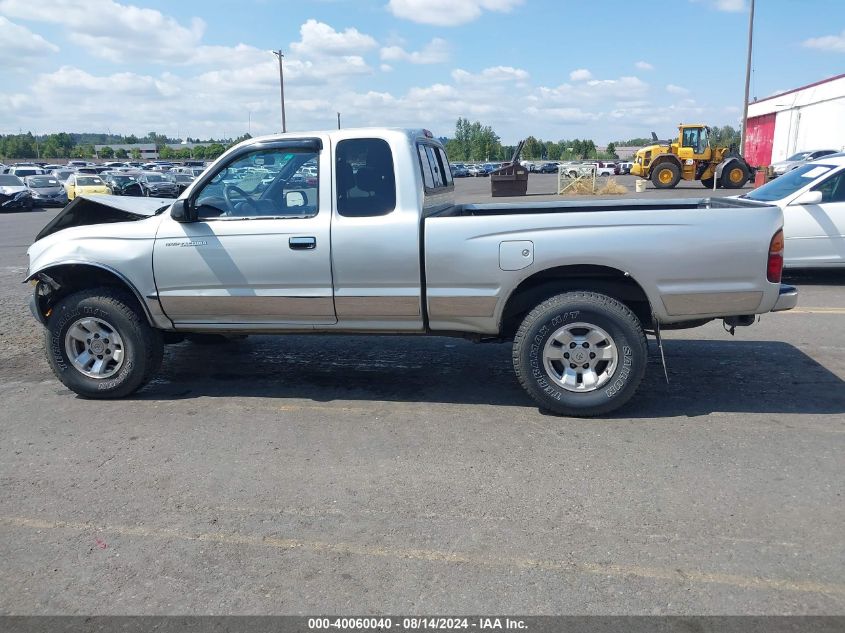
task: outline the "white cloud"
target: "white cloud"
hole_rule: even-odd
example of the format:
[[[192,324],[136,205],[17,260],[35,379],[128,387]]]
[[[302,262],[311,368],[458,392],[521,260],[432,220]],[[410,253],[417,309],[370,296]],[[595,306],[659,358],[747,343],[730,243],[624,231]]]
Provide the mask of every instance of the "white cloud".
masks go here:
[[[352,28],[348,28],[341,32],[337,31],[329,25],[310,18],[300,28],[301,40],[291,44],[290,49],[304,57],[339,56],[356,56],[377,46],[375,39]]]
[[[402,47],[397,45],[384,47],[380,50],[381,60],[394,62],[401,61],[409,62],[415,64],[430,64],[441,63],[448,61],[450,52],[448,42],[440,38],[434,38],[419,51],[408,52]]]
[[[746,10],[747,3],[746,0],[691,0],[691,2],[703,2],[709,5],[714,9],[725,12],[741,12]]]
[[[645,61],[638,61],[635,63],[635,67],[640,70],[649,71],[653,70],[654,66],[651,64]]]
[[[441,26],[456,26],[476,20],[482,15],[483,11],[506,12],[521,4],[524,0],[389,0],[387,7],[396,17],[419,23]]]
[[[490,84],[508,82],[524,83],[529,77],[528,71],[508,66],[497,66],[484,69],[480,73],[476,74],[470,73],[462,69],[456,69],[451,73],[453,80],[459,83],[470,84]]]
[[[578,69],[571,71],[569,76],[571,81],[584,81],[592,79],[593,77],[592,73],[587,69]]]
[[[845,29],[838,35],[830,35],[807,39],[803,43],[804,47],[836,52],[841,52],[845,53]]]
[[[390,65],[384,63],[380,65],[380,70],[383,72],[391,72],[394,68]]]
[[[59,24],[65,30],[70,41],[84,48],[92,55],[115,62],[132,60],[140,56],[149,61],[177,63],[193,56],[205,29],[205,21],[194,17],[187,26],[157,10],[122,4],[109,0],[0,0],[0,12],[6,15],[27,20]]]
[[[0,66],[13,68],[20,67],[20,62],[58,52],[59,48],[39,35],[20,25],[14,23],[0,15]]]
[[[673,84],[667,84],[665,87],[666,92],[676,95],[687,95],[691,92],[689,89]]]

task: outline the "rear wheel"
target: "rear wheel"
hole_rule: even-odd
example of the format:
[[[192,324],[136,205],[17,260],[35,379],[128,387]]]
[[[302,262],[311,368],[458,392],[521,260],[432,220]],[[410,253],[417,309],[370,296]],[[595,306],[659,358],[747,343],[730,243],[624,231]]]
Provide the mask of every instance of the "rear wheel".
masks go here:
[[[55,307],[47,323],[46,341],[48,361],[55,374],[64,385],[81,396],[89,398],[119,398],[129,395],[147,383],[160,366],[163,353],[163,342],[161,332],[151,327],[141,313],[134,298],[124,291],[113,288],[97,288],[78,292],[62,299]]]
[[[712,177],[708,178],[704,178],[700,181],[703,187],[707,188],[708,189],[712,189],[714,184],[715,179]]]
[[[588,417],[606,414],[620,407],[633,396],[645,372],[648,352],[646,339],[639,321],[629,308],[612,298],[598,293],[578,291],[558,295],[540,304],[526,316],[514,339],[513,360],[515,371],[521,384],[540,406],[557,414],[579,417]]]
[[[672,162],[663,162],[652,169],[651,180],[655,187],[662,189],[673,188],[677,185],[681,178],[681,174],[679,166]]]
[[[720,183],[722,187],[734,189],[743,187],[750,178],[750,174],[747,168],[741,162],[735,161],[726,166],[721,175]]]

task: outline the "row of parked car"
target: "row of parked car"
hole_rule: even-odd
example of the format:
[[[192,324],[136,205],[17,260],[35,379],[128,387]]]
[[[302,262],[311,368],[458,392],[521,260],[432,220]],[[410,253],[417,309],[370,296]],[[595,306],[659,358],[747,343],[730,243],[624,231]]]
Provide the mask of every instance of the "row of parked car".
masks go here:
[[[85,161],[70,161],[64,165],[21,163],[11,166],[0,165],[0,209],[6,210],[38,207],[63,206],[79,195],[88,194],[159,197],[178,197],[206,167],[203,162],[194,161],[179,165],[163,161],[152,163],[107,163],[99,165]]]
[[[581,174],[587,170],[595,170],[597,176],[624,175],[629,174],[632,166],[631,162],[583,161],[552,161],[542,162],[520,161],[521,165],[528,169],[530,173],[557,174],[562,167],[564,173],[573,177]],[[469,177],[488,177],[492,172],[509,163],[489,163],[478,164],[457,162],[451,164],[452,175],[456,178]]]

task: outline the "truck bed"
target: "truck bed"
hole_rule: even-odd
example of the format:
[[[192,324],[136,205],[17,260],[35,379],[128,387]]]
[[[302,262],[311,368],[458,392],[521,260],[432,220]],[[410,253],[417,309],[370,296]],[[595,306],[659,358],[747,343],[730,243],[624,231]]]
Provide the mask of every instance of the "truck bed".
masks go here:
[[[578,200],[561,202],[557,201],[530,203],[524,202],[512,203],[461,204],[452,206],[432,215],[439,217],[456,217],[564,213],[613,211],[642,211],[707,209],[744,208],[761,206],[757,204],[749,204],[736,198],[704,198],[694,199],[685,198],[681,199],[603,200]]]

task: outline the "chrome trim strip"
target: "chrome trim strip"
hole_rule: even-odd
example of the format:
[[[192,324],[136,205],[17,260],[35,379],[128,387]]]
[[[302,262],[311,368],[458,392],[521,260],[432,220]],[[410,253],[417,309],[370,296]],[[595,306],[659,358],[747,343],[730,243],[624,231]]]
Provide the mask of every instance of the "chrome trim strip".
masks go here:
[[[313,321],[313,323],[335,323],[333,302],[331,296],[310,297],[282,296],[194,295],[175,295],[164,293],[159,297],[169,317],[175,321],[189,319],[193,322],[207,319],[217,322],[238,323],[244,318],[272,322],[284,322],[289,319]]]
[[[670,316],[747,313],[752,313],[758,308],[763,297],[763,291],[744,291],[736,292],[665,294],[661,297],[667,312]]]
[[[338,319],[353,319],[359,317],[413,317],[418,318],[420,314],[420,298],[416,296],[379,296],[370,295],[366,296],[335,296],[335,307]]]

